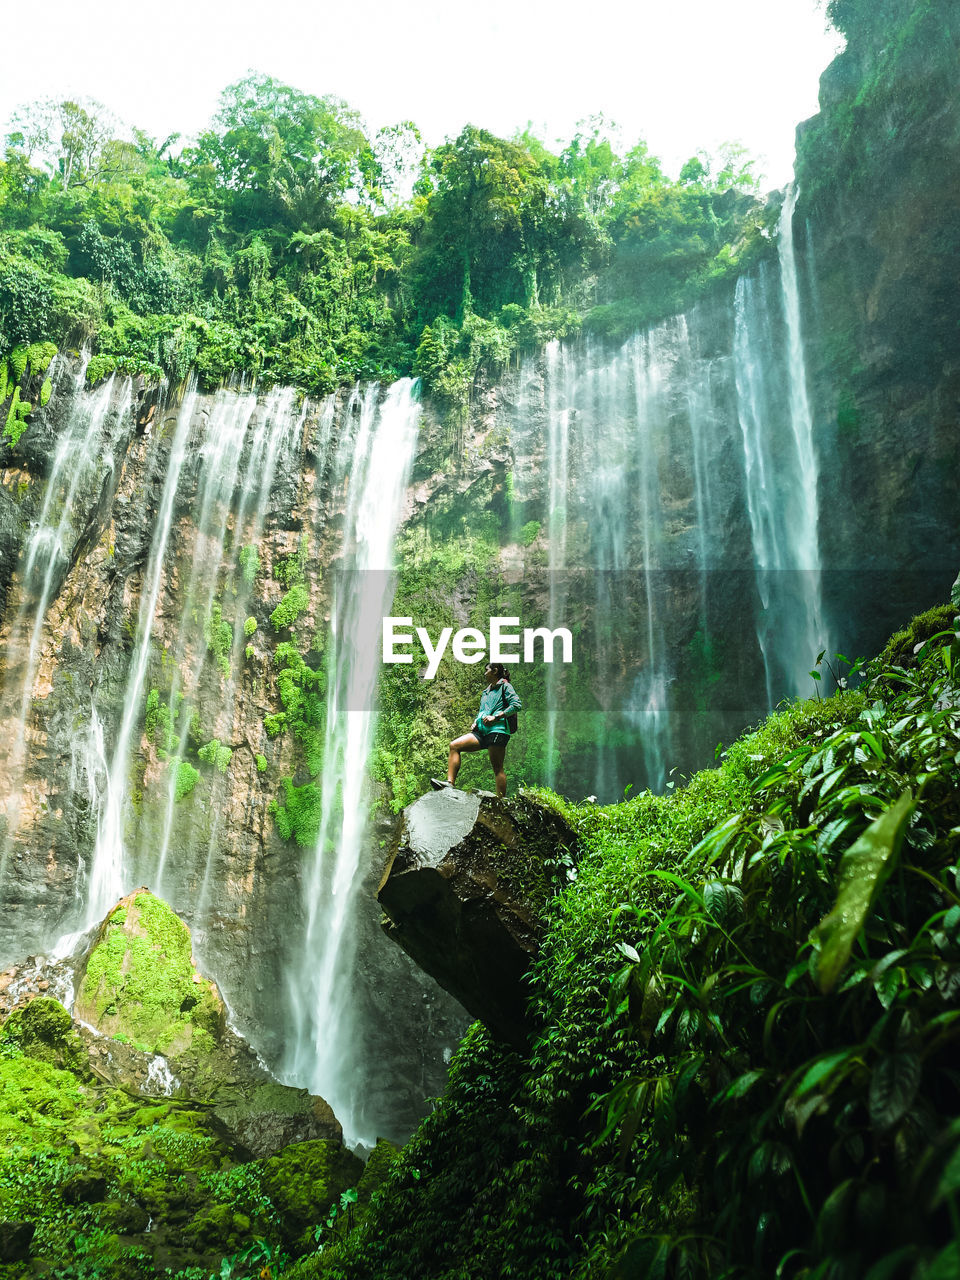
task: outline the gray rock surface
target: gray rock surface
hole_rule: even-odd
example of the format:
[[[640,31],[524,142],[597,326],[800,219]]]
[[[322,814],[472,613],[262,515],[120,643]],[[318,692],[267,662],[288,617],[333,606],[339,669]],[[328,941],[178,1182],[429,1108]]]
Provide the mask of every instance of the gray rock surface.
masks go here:
[[[430,975],[503,1041],[522,1048],[529,1032],[527,973],[541,938],[543,907],[549,895],[561,884],[576,855],[575,835],[555,812],[524,797],[511,801],[480,797],[453,788],[426,794],[405,810],[398,842],[381,883],[377,898],[387,914],[384,930]]]

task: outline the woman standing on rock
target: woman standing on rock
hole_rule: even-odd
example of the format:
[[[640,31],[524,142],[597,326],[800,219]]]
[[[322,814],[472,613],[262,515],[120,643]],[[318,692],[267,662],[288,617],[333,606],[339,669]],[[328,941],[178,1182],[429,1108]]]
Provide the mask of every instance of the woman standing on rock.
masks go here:
[[[454,785],[461,763],[462,753],[487,749],[495,776],[497,795],[502,798],[506,795],[506,776],[504,770],[505,751],[511,734],[516,729],[516,714],[521,708],[521,700],[510,683],[506,667],[498,663],[489,663],[484,670],[486,687],[482,693],[478,712],[469,732],[450,743],[447,780],[431,779],[433,786],[438,789]]]

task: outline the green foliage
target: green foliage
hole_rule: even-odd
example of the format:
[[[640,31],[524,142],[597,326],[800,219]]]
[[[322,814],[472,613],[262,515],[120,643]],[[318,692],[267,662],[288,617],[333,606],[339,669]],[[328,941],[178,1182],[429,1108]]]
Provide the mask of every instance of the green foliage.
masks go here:
[[[0,1216],[6,1222],[29,1222],[36,1226],[26,1267],[70,1280],[143,1280],[156,1275],[176,1276],[180,1280],[209,1280],[226,1252],[244,1252],[260,1238],[299,1234],[300,1222],[277,1211],[264,1186],[265,1163],[225,1144],[210,1125],[208,1108],[168,1099],[141,1098],[105,1084],[91,1074],[84,1047],[64,1008],[41,996],[10,1016],[0,1034]],[[19,1276],[23,1266],[8,1262],[5,1271]]]
[[[89,360],[86,370],[86,381],[92,386],[98,384],[115,371],[116,367],[116,360],[113,356],[103,355],[95,355]]]
[[[278,557],[274,565],[273,576],[285,588],[291,588],[296,585],[304,585],[308,551],[308,538],[304,532],[298,543],[297,550],[290,555]]]
[[[197,752],[198,758],[203,762],[214,766],[221,775],[226,773],[232,758],[233,752],[226,744],[222,744],[219,739],[214,738],[200,747]]]
[[[211,125],[177,155],[140,132],[134,144],[112,135],[117,126],[98,103],[38,102],[19,112],[0,171],[0,330],[9,344],[95,339],[92,382],[115,370],[181,381],[193,367],[204,386],[215,386],[237,370],[322,394],[359,377],[390,379],[419,366],[427,383],[453,408],[463,405],[481,368],[497,369],[518,351],[579,328],[579,314],[598,291],[622,299],[624,262],[636,283],[655,267],[644,297],[645,315],[674,306],[692,272],[697,286],[743,257],[744,229],[755,213],[720,197],[751,190],[750,163],[729,146],[715,161],[701,152],[672,184],[641,142],[621,154],[603,120],[587,122],[557,155],[529,132],[508,141],[474,126],[420,158],[419,133],[409,121],[368,137],[356,112],[332,97],[319,98],[262,75],[251,75],[225,89]],[[401,206],[388,193],[416,179],[414,195]],[[661,238],[649,261],[638,258],[650,238]],[[630,242],[623,263],[611,263],[623,238]]]
[[[268,769],[268,763],[264,755],[258,753],[255,758],[256,764],[257,772],[262,774]]]
[[[3,434],[10,442],[11,446],[16,446],[27,427],[26,419],[33,406],[28,402],[21,402],[19,385],[14,390],[8,411]]]
[[[191,793],[199,780],[200,774],[190,761],[176,761],[175,798],[177,803]]]
[[[278,832],[283,840],[293,840],[299,847],[311,847],[315,844],[319,831],[322,811],[320,790],[312,781],[302,786],[295,786],[290,778],[284,778],[282,782],[284,801],[271,800],[268,810],[274,818]]]
[[[175,724],[178,717],[183,694],[177,694],[173,711],[169,703],[161,700],[159,688],[153,687],[148,692],[146,700],[144,730],[147,737],[155,743],[158,755],[161,759],[176,751],[178,746],[178,736],[175,730]]]
[[[276,631],[280,631],[290,628],[309,606],[309,597],[306,587],[298,583],[288,590],[270,616],[271,623]]]
[[[909,666],[874,664],[861,691],[787,707],[726,751],[721,768],[699,774],[669,797],[645,794],[609,808],[554,800],[585,847],[576,882],[553,902],[549,929],[534,967],[532,994],[537,1029],[525,1056],[498,1046],[476,1026],[453,1061],[448,1089],[388,1175],[373,1216],[327,1252],[329,1275],[400,1277],[411,1273],[572,1277],[687,1274],[759,1280],[773,1274],[880,1276],[904,1265],[918,1275],[951,1248],[957,1140],[953,1066],[960,967],[960,888],[956,866],[960,790],[957,622],[929,638]]]
[[[213,654],[217,666],[224,677],[229,677],[233,635],[231,626],[222,617],[222,610],[219,602],[215,601],[211,607],[210,614],[204,625],[204,636],[208,650]]]
[[[252,616],[248,616],[245,620],[243,630],[244,636],[248,638],[254,634],[257,629],[257,622],[256,618]]]
[[[260,570],[260,558],[258,548],[254,545],[248,545],[241,548],[238,559],[243,579],[248,588],[252,587]]]
[[[522,544],[527,547],[531,546],[536,540],[539,535],[541,528],[540,522],[532,519],[521,528],[519,537]]]

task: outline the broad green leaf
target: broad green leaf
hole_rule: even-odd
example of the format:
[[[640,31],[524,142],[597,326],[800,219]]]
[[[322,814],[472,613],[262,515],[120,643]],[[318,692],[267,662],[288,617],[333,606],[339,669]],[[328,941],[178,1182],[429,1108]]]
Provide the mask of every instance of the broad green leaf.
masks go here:
[[[869,1108],[872,1121],[881,1130],[892,1128],[911,1106],[918,1090],[922,1073],[922,1067],[919,1055],[912,1053],[899,1052],[885,1055],[873,1070],[869,1092]]]
[[[703,838],[691,851],[685,860],[688,863],[697,863],[709,855],[708,862],[713,862],[723,853],[732,838],[736,835],[742,819],[742,814],[735,813],[707,833]]]
[[[924,1280],[960,1280],[960,1243],[953,1241],[936,1256],[924,1273]]]
[[[899,1249],[894,1253],[888,1255],[875,1264],[865,1276],[863,1280],[894,1280],[897,1276],[905,1274],[904,1263],[917,1255],[917,1246],[911,1244]]]
[[[761,1070],[751,1070],[737,1077],[727,1088],[723,1096],[729,1099],[743,1097],[757,1081],[763,1077],[765,1073]]]
[[[853,1062],[857,1053],[857,1047],[852,1047],[824,1055],[818,1058],[808,1067],[794,1093],[793,1097],[800,1097],[827,1079],[841,1066]]]
[[[843,855],[838,873],[839,889],[833,910],[823,919],[814,932],[822,947],[815,963],[818,986],[825,993],[832,990],[850,956],[852,947],[884,882],[893,869],[913,803],[912,793],[908,788],[892,806],[879,816]]]
[[[960,1189],[960,1146],[957,1146],[947,1161],[938,1183],[933,1203],[935,1208],[948,1196],[955,1196]]]

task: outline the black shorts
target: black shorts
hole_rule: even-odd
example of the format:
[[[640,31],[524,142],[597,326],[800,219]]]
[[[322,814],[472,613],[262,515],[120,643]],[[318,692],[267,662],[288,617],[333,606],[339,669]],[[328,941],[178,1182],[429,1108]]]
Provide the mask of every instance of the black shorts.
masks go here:
[[[480,744],[483,748],[488,748],[501,746],[506,747],[509,741],[510,735],[499,731],[489,732],[482,731],[475,725],[471,731],[478,740]]]

